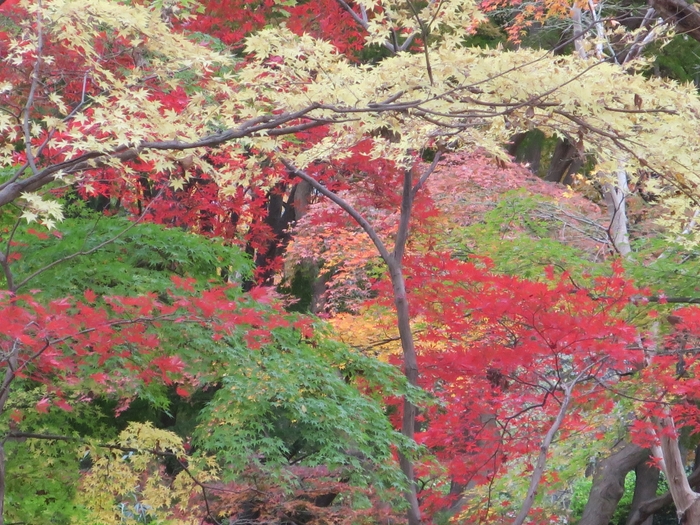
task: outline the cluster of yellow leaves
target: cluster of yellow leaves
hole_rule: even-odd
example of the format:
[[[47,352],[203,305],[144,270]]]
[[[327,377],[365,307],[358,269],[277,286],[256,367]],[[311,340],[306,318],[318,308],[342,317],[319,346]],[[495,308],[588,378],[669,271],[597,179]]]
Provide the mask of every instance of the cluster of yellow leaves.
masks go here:
[[[655,190],[671,200],[666,201],[679,215],[687,215],[696,200],[695,187],[700,181],[696,168],[700,143],[692,123],[700,120],[700,102],[693,87],[631,73],[615,65],[569,56],[553,56],[525,49],[512,52],[478,49],[455,49],[444,45],[427,47],[433,82],[428,77],[424,55],[400,53],[373,66],[353,66],[324,42],[316,47],[311,38],[269,28],[248,42],[248,51],[258,54],[258,61],[244,73],[264,94],[275,99],[282,109],[297,111],[315,101],[321,105],[314,115],[335,122],[328,136],[315,147],[297,152],[295,162],[302,167],[320,158],[343,157],[349,145],[381,129],[395,132],[392,140],[377,140],[373,155],[408,162],[408,153],[442,140],[455,148],[480,146],[493,153],[502,155],[502,145],[516,132],[538,128],[549,134],[564,135],[577,144],[581,152],[594,157],[602,174],[617,170],[622,158],[629,173],[650,166],[661,176]],[[268,57],[282,58],[283,62],[268,63]],[[280,93],[279,85],[289,86]]]
[[[108,0],[47,0],[40,3],[27,1],[22,4],[31,15],[24,21],[25,26],[9,44],[9,53],[2,59],[8,64],[30,66],[38,64],[37,74],[41,84],[53,87],[33,121],[32,136],[37,138],[42,132],[59,133],[49,143],[50,147],[59,148],[67,159],[77,158],[84,154],[110,154],[148,142],[171,140],[193,142],[224,126],[218,114],[215,97],[231,89],[221,79],[212,76],[213,71],[234,65],[231,57],[217,53],[172,31],[162,19],[158,6],[126,5]],[[55,70],[56,58],[47,54],[49,40],[54,46],[49,48],[64,55],[63,60],[72,57],[71,76],[82,77],[86,91],[80,104],[70,104],[62,92],[64,70]],[[185,86],[188,82],[201,85],[201,90],[191,95],[186,106],[178,112],[163,108],[153,95],[157,91]],[[0,129],[4,137],[0,163],[11,164],[14,150],[7,145],[23,135],[21,123],[0,111]],[[168,151],[151,149],[141,152],[141,159],[160,171],[177,170],[178,162]],[[205,148],[193,149],[193,164],[207,172],[212,172],[211,164],[201,159]],[[19,99],[27,94],[19,91],[26,86],[1,86],[2,92]],[[120,55],[132,58],[134,67],[116,67],[110,60]],[[128,174],[130,168],[114,157],[106,162]]]
[[[60,204],[55,201],[49,201],[42,198],[42,196],[35,193],[23,193],[22,198],[25,202],[24,210],[21,217],[30,223],[34,221],[38,221],[49,229],[54,228],[57,221],[62,221],[64,217]]]
[[[249,38],[246,49],[255,59],[233,72],[231,59],[172,32],[155,8],[119,4],[106,0],[51,0],[31,5],[47,38],[54,38],[84,59],[75,69],[104,90],[69,117],[58,117],[74,110],[57,94],[52,98],[56,112],[42,120],[47,129],[68,129],[55,143],[71,159],[88,153],[110,155],[108,163],[128,173],[118,153],[131,146],[139,149],[140,158],[162,173],[179,168],[171,149],[191,149],[193,166],[217,177],[222,187],[247,182],[261,172],[260,162],[249,152],[279,153],[302,169],[314,161],[345,158],[350,147],[370,135],[376,137],[373,155],[409,165],[416,150],[438,143],[453,149],[482,147],[502,157],[502,145],[516,132],[534,128],[569,137],[582,151],[594,157],[602,174],[617,169],[622,158],[629,173],[649,166],[660,176],[650,190],[660,194],[674,214],[670,222],[679,230],[695,206],[700,178],[696,169],[700,139],[695,130],[700,122],[700,103],[693,87],[641,76],[612,64],[524,49],[512,51],[460,48],[461,39],[481,17],[473,2],[450,0],[418,6],[373,0],[360,2],[370,20],[369,41],[389,40],[393,31],[403,35],[420,29],[428,44],[424,53],[400,52],[375,64],[354,64],[338,53],[331,43],[290,32],[284,27],[268,28]],[[312,147],[300,147],[281,135],[265,131],[251,132],[250,118],[261,122],[296,112],[303,117],[290,123],[326,121],[328,133]],[[131,47],[135,57],[135,68],[117,72],[104,67],[94,44],[106,31],[121,36]],[[147,78],[156,79],[159,86],[198,86],[182,111],[162,110],[152,95]],[[39,36],[28,27],[12,44],[6,63],[27,62],[38,49]],[[205,158],[206,148],[196,146],[203,136],[222,137],[218,152],[240,159],[238,166],[213,167]],[[20,136],[18,127],[3,116],[0,127],[7,136]],[[50,72],[52,57],[43,56],[41,71]],[[226,139],[226,130],[235,131],[236,139]],[[177,74],[186,70],[190,78],[185,81]],[[71,119],[82,126],[66,126]]]
[[[334,330],[337,339],[361,351],[366,355],[376,356],[383,361],[388,361],[391,355],[401,355],[401,346],[395,321],[395,314],[390,310],[376,306],[362,308],[356,315],[345,313],[341,313],[332,317],[329,321]]]
[[[190,499],[198,488],[189,473],[183,470],[172,481],[163,476],[162,454],[172,454],[174,458],[185,459],[186,453],[181,438],[171,432],[155,428],[149,423],[132,423],[120,434],[114,449],[101,446],[89,447],[87,452],[92,460],[92,466],[83,481],[80,496],[81,503],[90,511],[90,524],[109,525],[142,523],[147,515],[149,523],[168,523],[174,525],[192,524],[199,521],[185,517],[190,509]],[[201,482],[209,482],[216,478],[218,470],[215,462],[204,460],[202,465],[197,465],[188,457],[188,470]],[[182,516],[174,516],[172,512],[178,509]]]

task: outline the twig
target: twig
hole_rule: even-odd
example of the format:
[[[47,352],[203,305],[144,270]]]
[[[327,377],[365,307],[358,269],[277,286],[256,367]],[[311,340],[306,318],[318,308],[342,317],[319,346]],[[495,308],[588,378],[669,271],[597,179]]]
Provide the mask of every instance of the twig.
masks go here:
[[[430,166],[426,169],[417,182],[413,187],[411,191],[411,198],[415,198],[416,195],[436,168],[442,156],[442,151],[438,150],[435,154],[433,161]]]
[[[392,259],[392,257],[385,245],[373,227],[352,205],[323,185],[304,171],[299,169],[286,159],[282,157],[280,159],[284,166],[289,170],[290,174],[295,175],[308,183],[317,191],[326,197],[337,205],[352,217],[362,228],[370,238],[386,263],[389,264]]]

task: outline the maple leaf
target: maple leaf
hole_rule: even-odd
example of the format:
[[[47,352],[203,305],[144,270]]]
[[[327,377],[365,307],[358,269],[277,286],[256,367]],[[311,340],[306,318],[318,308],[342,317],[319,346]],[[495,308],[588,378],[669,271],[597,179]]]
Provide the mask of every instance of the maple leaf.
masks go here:
[[[35,406],[36,410],[40,413],[48,413],[51,402],[48,398],[42,398]]]

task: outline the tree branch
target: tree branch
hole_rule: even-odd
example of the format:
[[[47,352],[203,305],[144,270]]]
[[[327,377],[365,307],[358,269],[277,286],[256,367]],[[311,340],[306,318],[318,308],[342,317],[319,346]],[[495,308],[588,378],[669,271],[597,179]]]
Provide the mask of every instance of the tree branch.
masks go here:
[[[280,158],[280,160],[290,173],[300,178],[308,183],[317,191],[336,204],[355,220],[367,234],[370,238],[379,252],[383,260],[389,265],[392,263],[392,256],[379,236],[376,231],[372,226],[352,205],[320,183],[304,171],[297,168],[285,158]]]
[[[7,282],[7,288],[10,292],[14,292],[15,288],[14,289],[14,284],[13,275],[10,267],[9,262],[4,252],[0,252],[0,266],[1,266]]]
[[[36,16],[37,35],[36,54],[36,58],[32,73],[30,89],[23,113],[22,125],[24,133],[26,160],[34,174],[39,173],[32,150],[31,141],[31,131],[29,123],[29,116],[34,103],[34,99],[39,82],[39,73],[42,61],[43,51],[43,33],[41,12],[41,0],[39,0]]]
[[[640,505],[636,513],[629,518],[627,525],[641,525],[645,522],[647,518],[651,516],[669,504],[673,503],[673,498],[671,492],[666,492],[666,493],[657,497],[647,501]],[[700,467],[691,473],[688,477],[688,481],[692,488],[697,488],[700,483]]]
[[[408,238],[412,205],[413,201],[412,184],[413,168],[404,169],[404,176],[399,224],[394,245],[393,257],[395,262],[400,265],[405,252],[405,246]]]
[[[571,400],[573,389],[581,378],[587,374],[589,370],[602,363],[607,358],[604,358],[589,365],[583,370],[567,385],[563,386],[564,396],[558,413],[554,421],[546,434],[541,446],[536,465],[530,480],[528,491],[520,511],[514,520],[513,525],[522,525],[527,517],[530,510],[533,505],[538,486],[544,472],[548,450],[558,430],[562,423]]]
[[[411,192],[411,198],[414,199],[416,195],[436,168],[440,160],[442,155],[442,151],[438,150],[435,155],[433,161],[430,166],[426,169],[412,189]]]

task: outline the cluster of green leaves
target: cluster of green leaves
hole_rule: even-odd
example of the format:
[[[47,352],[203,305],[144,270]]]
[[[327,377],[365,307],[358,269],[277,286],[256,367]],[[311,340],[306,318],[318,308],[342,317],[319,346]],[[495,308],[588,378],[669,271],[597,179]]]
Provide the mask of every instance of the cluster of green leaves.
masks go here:
[[[172,288],[171,275],[194,278],[200,290],[206,288],[211,280],[222,282],[222,268],[229,275],[236,275],[240,281],[251,276],[251,263],[239,249],[227,245],[220,240],[204,238],[179,229],[170,229],[146,222],[137,224],[123,217],[107,217],[96,213],[86,217],[66,219],[61,225],[60,233],[47,233],[43,228],[35,229],[22,225],[13,236],[16,246],[13,251],[19,258],[13,265],[16,284],[29,277],[28,287],[40,290],[44,297],[77,296],[90,289],[98,295],[133,295],[147,293],[161,294]]]
[[[692,297],[697,295],[700,290],[697,281],[697,276],[700,269],[700,253],[692,246],[685,246],[675,240],[661,237],[654,237],[646,239],[641,239],[634,244],[635,249],[632,258],[626,262],[627,272],[637,281],[642,283],[655,292],[661,292],[668,296],[679,296]]]
[[[654,46],[651,52],[655,57],[654,65],[650,72],[664,77],[669,78],[682,82],[691,82],[697,85],[700,84],[700,42],[680,33],[664,46]]]
[[[449,241],[451,249],[457,254],[467,258],[471,255],[487,255],[493,263],[495,271],[511,275],[517,275],[527,279],[541,279],[545,268],[550,266],[574,274],[589,273],[596,268],[590,264],[591,258],[582,248],[561,241],[557,238],[563,224],[556,219],[558,208],[553,201],[540,197],[528,195],[520,191],[512,191],[503,195],[493,207],[483,215],[482,220],[454,232]]]
[[[219,456],[229,468],[228,475],[235,479],[253,460],[273,476],[282,474],[284,465],[295,464],[312,466],[325,465],[331,470],[341,469],[343,477],[364,485],[371,481],[375,488],[402,486],[402,479],[392,460],[392,446],[410,446],[392,427],[383,411],[380,399],[370,392],[401,395],[406,391],[405,381],[394,367],[362,355],[319,334],[310,340],[300,339],[299,334],[289,329],[273,329],[273,343],[254,351],[249,350],[240,337],[232,336],[212,350],[220,356],[221,377],[213,398],[200,415],[201,426],[196,433],[196,442],[204,449]],[[364,387],[362,392],[358,390],[358,380]]]

